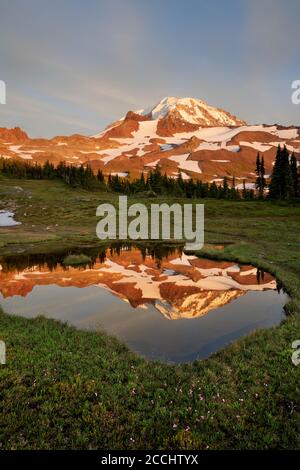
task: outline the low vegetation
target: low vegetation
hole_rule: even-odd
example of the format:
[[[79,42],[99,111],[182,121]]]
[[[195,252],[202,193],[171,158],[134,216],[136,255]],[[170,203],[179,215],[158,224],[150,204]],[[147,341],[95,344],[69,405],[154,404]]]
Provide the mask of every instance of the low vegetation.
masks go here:
[[[288,317],[276,328],[257,331],[238,341],[206,360],[183,365],[173,366],[145,360],[131,352],[117,340],[102,333],[78,331],[64,324],[40,317],[31,320],[0,313],[0,339],[7,343],[7,365],[0,368],[0,448],[5,449],[205,449],[294,449],[300,447],[300,366],[294,366],[291,360],[292,342],[300,338],[300,205],[294,201],[236,201],[205,199],[206,241],[210,246],[199,255],[231,259],[252,263],[276,275],[286,288],[291,298],[286,308]],[[77,247],[78,253],[84,253],[84,247],[95,245],[96,206],[102,202],[117,202],[117,195],[69,188],[60,181],[44,181],[9,179],[0,176],[0,208],[11,208],[22,225],[0,230],[0,254],[51,253],[56,247]],[[224,251],[213,250],[213,243],[224,244]]]

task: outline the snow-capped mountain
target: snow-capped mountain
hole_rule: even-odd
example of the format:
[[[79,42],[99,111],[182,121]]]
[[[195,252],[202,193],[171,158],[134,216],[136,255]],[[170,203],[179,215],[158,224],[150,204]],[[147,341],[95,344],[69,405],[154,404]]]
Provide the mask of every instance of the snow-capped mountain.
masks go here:
[[[11,129],[0,128],[0,155],[5,158],[12,158],[42,163],[48,160],[56,164],[63,160],[72,165],[88,164],[96,171],[100,168],[105,175],[117,174],[121,177],[139,178],[142,172],[145,174],[158,167],[169,176],[176,178],[180,172],[184,179],[195,178],[210,182],[214,181],[221,184],[225,176],[229,178],[235,177],[236,185],[241,187],[244,179],[250,188],[255,183],[255,162],[258,151],[264,156],[266,174],[271,174],[278,145],[286,145],[289,152],[293,152],[300,161],[300,144],[299,127],[285,127],[277,125],[248,125],[228,112],[211,106],[200,99],[167,97],[154,106],[137,111],[128,111],[125,116],[109,125],[99,133],[89,137],[76,134],[71,136],[60,136],[49,139],[30,139],[26,133],[19,128]]]
[[[185,121],[194,124],[205,126],[237,126],[246,124],[245,122],[237,118],[226,111],[209,105],[204,101],[192,98],[165,97],[156,105],[152,108],[140,111],[139,114],[151,116],[151,120],[162,119],[171,114],[175,114]]]
[[[102,137],[105,133],[113,128],[119,127],[122,123],[130,118],[134,118],[139,121],[146,120],[150,120],[155,122],[157,127],[163,129],[172,123],[172,132],[182,132],[183,129],[189,131],[198,129],[200,125],[201,127],[223,126],[237,126],[246,125],[245,121],[237,118],[228,112],[218,108],[208,105],[205,101],[193,98],[165,97],[158,103],[151,107],[134,111],[129,111],[126,116],[106,127],[106,129],[98,134],[93,136],[97,138]]]

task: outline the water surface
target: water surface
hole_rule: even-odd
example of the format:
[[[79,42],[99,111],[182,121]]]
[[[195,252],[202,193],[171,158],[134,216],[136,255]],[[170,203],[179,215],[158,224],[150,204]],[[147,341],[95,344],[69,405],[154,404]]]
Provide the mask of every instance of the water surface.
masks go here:
[[[174,363],[185,362],[207,357],[231,342],[258,328],[266,328],[279,324],[284,316],[283,306],[287,300],[287,296],[278,286],[274,277],[252,266],[223,261],[215,261],[184,254],[179,250],[171,248],[164,254],[160,247],[158,252],[147,249],[113,247],[98,253],[93,252],[92,261],[88,266],[77,268],[62,265],[64,254],[59,255],[4,258],[0,260],[0,303],[5,311],[27,317],[33,317],[40,314],[63,321],[82,329],[96,330],[101,329],[118,337],[132,349],[145,357]]]

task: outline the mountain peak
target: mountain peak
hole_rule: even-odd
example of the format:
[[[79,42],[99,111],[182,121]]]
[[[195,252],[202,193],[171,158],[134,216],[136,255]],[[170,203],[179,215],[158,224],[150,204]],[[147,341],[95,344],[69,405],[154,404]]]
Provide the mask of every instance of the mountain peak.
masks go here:
[[[208,104],[203,100],[190,97],[179,97],[167,96],[154,106],[139,112],[143,115],[150,115],[152,120],[162,119],[170,115],[175,114],[179,118],[191,124],[194,124],[202,126],[236,126],[245,125],[244,121],[237,118],[233,115],[223,109],[214,107]]]

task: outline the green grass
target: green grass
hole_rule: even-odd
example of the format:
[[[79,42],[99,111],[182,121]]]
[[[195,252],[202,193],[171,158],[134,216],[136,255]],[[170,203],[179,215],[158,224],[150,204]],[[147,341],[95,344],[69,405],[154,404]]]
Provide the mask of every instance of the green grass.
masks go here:
[[[292,299],[287,306],[288,317],[279,327],[257,331],[238,341],[206,360],[186,365],[172,366],[144,360],[133,353],[115,339],[100,333],[78,331],[66,325],[40,317],[32,320],[0,314],[0,338],[7,343],[7,365],[0,368],[0,448],[5,449],[149,449],[270,449],[274,448],[293,449],[300,447],[300,368],[291,364],[292,342],[300,337],[300,206],[289,203],[237,202],[205,200],[206,247],[200,255],[250,262],[272,272],[282,281]],[[1,206],[15,208],[16,216],[24,225],[9,229],[0,229],[0,253],[51,251],[57,246],[83,246],[95,243],[95,208],[101,201],[116,200],[114,195],[74,191],[58,183],[0,180]],[[28,200],[11,191],[12,186],[21,186],[32,197]],[[213,251],[212,243],[225,244],[225,251]],[[53,231],[45,231],[50,224]]]

